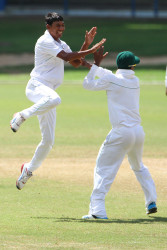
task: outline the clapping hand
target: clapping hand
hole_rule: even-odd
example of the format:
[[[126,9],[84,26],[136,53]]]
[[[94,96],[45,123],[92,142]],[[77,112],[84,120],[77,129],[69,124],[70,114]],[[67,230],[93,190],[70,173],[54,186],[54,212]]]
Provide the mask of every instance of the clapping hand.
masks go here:
[[[92,27],[90,31],[88,32],[87,30],[85,36],[85,41],[87,45],[88,43],[88,46],[93,42],[94,38],[97,33],[96,30],[97,32],[97,27]]]
[[[106,40],[104,37],[100,42],[94,45],[91,49],[92,53],[95,53],[106,41]],[[104,47],[103,46],[103,48],[104,48]]]
[[[94,64],[98,66],[99,66],[101,62],[108,54],[108,52],[107,52],[104,54],[103,55],[104,51],[104,46],[102,46],[99,48],[100,49],[95,52],[94,53]]]

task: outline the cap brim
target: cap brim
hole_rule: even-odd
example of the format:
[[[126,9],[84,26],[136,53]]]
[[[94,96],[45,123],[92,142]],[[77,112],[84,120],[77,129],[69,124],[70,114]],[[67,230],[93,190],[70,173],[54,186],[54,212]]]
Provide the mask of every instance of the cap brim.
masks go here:
[[[135,57],[135,64],[139,64],[140,62],[140,58],[136,56]]]

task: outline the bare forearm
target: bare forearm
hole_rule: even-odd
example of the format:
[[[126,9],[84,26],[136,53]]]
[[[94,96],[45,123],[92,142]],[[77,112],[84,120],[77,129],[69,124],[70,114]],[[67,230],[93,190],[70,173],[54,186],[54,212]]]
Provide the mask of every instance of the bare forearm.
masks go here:
[[[102,39],[99,43],[95,44],[92,48],[89,49],[84,51],[74,52],[67,53],[63,50],[58,53],[57,56],[58,57],[65,61],[69,62],[70,61],[74,61],[74,60],[83,58],[87,55],[93,53],[103,45],[103,44],[106,40],[107,39]]]
[[[73,61],[77,59],[81,59],[81,58],[86,56],[87,55],[92,53],[92,52],[91,48],[90,50],[81,51],[77,52],[72,52],[67,54],[64,60],[67,61]]]

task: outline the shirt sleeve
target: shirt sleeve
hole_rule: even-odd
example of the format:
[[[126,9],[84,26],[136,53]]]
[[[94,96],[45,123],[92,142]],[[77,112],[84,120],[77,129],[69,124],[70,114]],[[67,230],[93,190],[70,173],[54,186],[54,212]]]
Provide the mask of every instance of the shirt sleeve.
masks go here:
[[[93,64],[89,72],[85,78],[83,82],[83,87],[88,90],[93,90],[97,91],[102,90],[112,90],[112,83],[116,81],[117,81],[117,79],[115,75],[110,70],[104,69]],[[98,79],[95,79],[97,75]]]
[[[166,70],[165,83],[166,88],[167,86],[167,68],[166,66]]]
[[[64,51],[68,53],[72,52],[71,48],[63,41],[63,47]]]
[[[63,48],[59,47],[59,46],[52,42],[43,42],[37,45],[37,49],[39,49],[43,51],[43,52],[51,55],[55,57],[56,57],[59,52],[63,50]]]

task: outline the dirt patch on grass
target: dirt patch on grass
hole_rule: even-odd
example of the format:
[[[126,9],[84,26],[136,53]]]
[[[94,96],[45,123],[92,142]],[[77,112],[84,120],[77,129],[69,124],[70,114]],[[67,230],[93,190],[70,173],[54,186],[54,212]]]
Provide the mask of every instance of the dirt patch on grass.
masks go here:
[[[34,54],[28,53],[24,53],[22,54],[17,54],[19,55],[13,54],[1,54],[0,67],[7,66],[13,66],[26,65],[30,65],[34,64]],[[164,56],[148,57],[140,57],[141,61],[140,65],[162,65],[167,64],[167,57],[165,54]],[[112,54],[108,56],[102,61],[101,66],[116,66],[116,59],[117,53],[112,53]],[[67,66],[69,66],[68,62],[64,64]],[[93,63],[93,61],[89,60],[90,61]]]
[[[68,183],[71,183],[85,185],[90,185],[92,188],[93,182],[93,174],[95,163],[95,159],[91,158],[85,159],[68,157],[63,159],[60,158],[56,159],[46,159],[42,166],[34,172],[34,180],[40,178],[50,179]],[[167,193],[167,159],[144,158],[144,164],[148,167],[155,182],[157,189],[162,193]],[[124,186],[128,190],[135,190],[139,189],[139,185],[136,179],[132,170],[131,170],[127,159],[125,158],[121,166],[115,181],[114,184],[118,189],[122,189]],[[0,159],[0,178],[13,178],[17,179],[20,174],[20,167],[22,163],[22,159]]]

